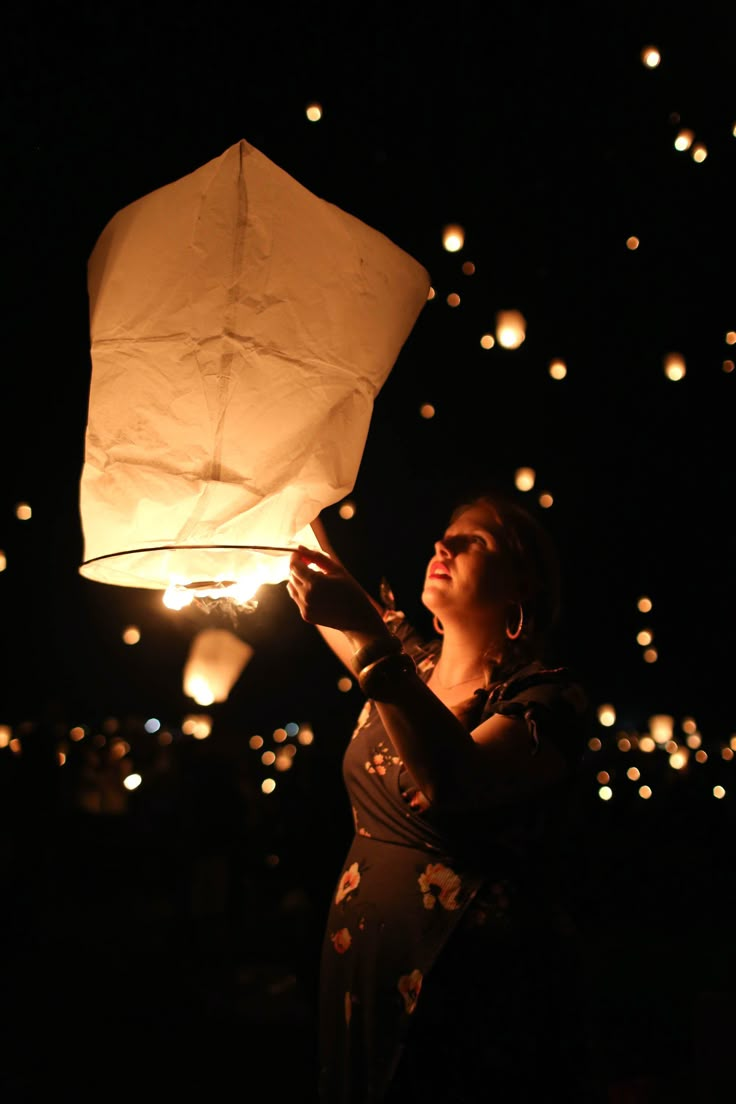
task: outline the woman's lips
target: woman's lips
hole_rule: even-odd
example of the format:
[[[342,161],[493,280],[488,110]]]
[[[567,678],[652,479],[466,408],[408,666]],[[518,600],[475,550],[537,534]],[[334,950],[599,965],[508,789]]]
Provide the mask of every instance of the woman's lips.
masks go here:
[[[449,570],[445,565],[435,563],[429,566],[428,578],[450,578],[451,574]]]

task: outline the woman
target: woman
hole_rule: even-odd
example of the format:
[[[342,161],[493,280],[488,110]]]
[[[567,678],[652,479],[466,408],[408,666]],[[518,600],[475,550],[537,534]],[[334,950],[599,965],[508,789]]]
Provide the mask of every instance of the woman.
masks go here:
[[[545,647],[558,613],[558,566],[547,535],[531,514],[513,501],[482,494],[457,507],[426,568],[421,600],[432,615],[437,637],[425,643],[387,593],[377,603],[339,563],[318,520],[313,527],[324,554],[301,548],[293,554],[287,589],[305,621],[314,624],[357,680],[367,698],[343,760],[344,776],[356,830],[330,905],[322,952],[320,993],[321,1099],[325,1102],[492,1101],[596,1100],[585,1074],[586,1054],[570,959],[571,938],[555,892],[554,827],[584,749],[587,708],[584,694],[568,668],[547,664]]]

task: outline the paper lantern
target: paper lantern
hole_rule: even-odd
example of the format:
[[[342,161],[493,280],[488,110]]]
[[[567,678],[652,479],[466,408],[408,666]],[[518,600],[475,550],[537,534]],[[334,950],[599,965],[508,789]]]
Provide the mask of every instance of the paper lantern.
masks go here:
[[[516,349],[524,342],[526,335],[526,319],[520,311],[514,310],[503,310],[496,313],[496,339],[503,348],[510,349]]]
[[[205,706],[226,700],[232,688],[252,656],[254,648],[227,629],[204,629],[197,633],[192,641],[184,670],[183,681],[183,692],[200,705]]]
[[[354,489],[375,400],[428,297],[430,282],[426,269],[381,233],[310,192],[244,140],[192,173],[147,195],[118,212],[103,230],[88,261],[92,369],[80,498],[84,553],[80,573],[88,579],[117,585],[236,597],[287,577],[289,552],[298,542],[316,546],[309,525],[319,513]]]

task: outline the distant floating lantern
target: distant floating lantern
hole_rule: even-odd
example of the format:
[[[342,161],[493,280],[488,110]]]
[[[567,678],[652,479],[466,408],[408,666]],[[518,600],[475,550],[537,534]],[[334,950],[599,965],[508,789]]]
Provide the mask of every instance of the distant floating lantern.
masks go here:
[[[444,227],[442,234],[442,243],[445,250],[449,252],[458,252],[463,248],[465,240],[465,232],[463,227],[457,224],[449,224]]]
[[[681,380],[686,374],[686,367],[684,359],[679,353],[668,353],[664,359],[664,370],[665,374],[670,380],[677,381]]]
[[[208,706],[214,703],[224,702],[253,654],[253,648],[227,629],[203,629],[196,634],[192,641],[183,674],[183,692],[200,706]]]
[[[564,379],[567,374],[567,368],[565,362],[558,358],[552,360],[549,365],[549,374],[553,379],[558,380]]]
[[[681,747],[671,753],[668,760],[671,767],[676,770],[682,770],[687,766],[690,754],[689,748]]]
[[[306,112],[307,119],[312,122],[321,121],[323,112],[321,103],[312,102],[307,105]]]
[[[673,738],[674,718],[668,715],[654,715],[649,718],[649,733],[658,745],[665,745]]]
[[[113,216],[96,243],[88,265],[92,370],[80,503],[84,542],[83,577],[105,583],[165,591],[174,609],[200,596],[247,602],[261,585],[286,579],[291,549],[299,542],[317,547],[310,524],[323,509],[341,499],[354,487],[375,399],[427,298],[430,280],[424,268],[386,237],[330,203],[316,197],[244,140],[191,174],[136,201]]]
[[[614,725],[616,720],[616,711],[614,706],[608,702],[599,706],[597,710],[597,718],[600,724],[606,727],[610,727]]]
[[[694,133],[691,129],[684,128],[679,131],[674,142],[675,149],[678,151],[687,151],[691,147],[694,140]]]
[[[526,321],[522,313],[516,310],[503,310],[496,313],[496,339],[503,348],[510,349],[516,349],[524,342],[526,334]]]
[[[534,487],[536,479],[536,473],[534,469],[530,467],[520,467],[515,471],[514,478],[514,482],[517,489],[524,492],[530,491]]]
[[[660,51],[654,46],[648,45],[641,50],[640,57],[643,64],[648,68],[653,69],[659,66],[661,59]]]

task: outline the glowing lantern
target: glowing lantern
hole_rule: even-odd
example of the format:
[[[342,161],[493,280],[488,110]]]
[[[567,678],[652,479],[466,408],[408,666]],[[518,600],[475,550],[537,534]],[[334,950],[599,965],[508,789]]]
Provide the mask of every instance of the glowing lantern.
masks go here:
[[[458,252],[464,247],[465,235],[464,228],[457,224],[449,224],[444,227],[442,234],[443,247],[449,252]]]
[[[686,373],[686,367],[684,359],[679,353],[668,353],[664,359],[664,371],[666,376],[671,380],[677,381],[683,378]]]
[[[654,715],[649,718],[649,733],[658,745],[664,745],[672,739],[674,722],[674,718],[668,715]]]
[[[498,312],[496,316],[496,339],[503,348],[510,349],[516,349],[525,341],[526,321],[521,312],[514,310],[504,310]]]
[[[514,479],[515,486],[521,491],[525,492],[531,490],[534,486],[536,478],[536,471],[530,467],[521,467],[515,470]]]
[[[227,629],[205,629],[196,634],[191,644],[183,675],[183,692],[199,705],[206,706],[226,700],[232,688],[253,654],[252,647]]]
[[[108,223],[93,249],[88,268],[92,372],[79,504],[85,544],[81,575],[100,582],[175,592],[181,605],[195,596],[229,596],[243,602],[262,585],[287,578],[290,549],[300,542],[316,547],[310,524],[320,511],[353,490],[377,393],[385,381],[428,296],[429,276],[422,266],[382,234],[310,192],[243,140],[201,168],[123,208]]]

